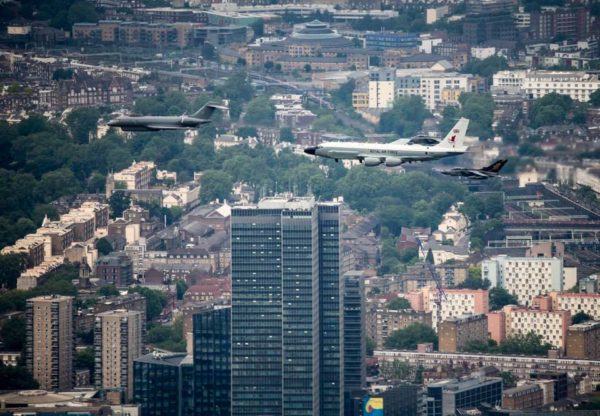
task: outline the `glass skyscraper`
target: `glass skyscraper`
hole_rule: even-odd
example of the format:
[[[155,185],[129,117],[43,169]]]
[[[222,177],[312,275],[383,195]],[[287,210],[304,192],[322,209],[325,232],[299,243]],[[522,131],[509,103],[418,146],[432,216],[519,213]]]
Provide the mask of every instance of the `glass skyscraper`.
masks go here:
[[[231,343],[231,308],[227,306],[214,306],[193,315],[193,366],[194,380],[193,384],[194,394],[194,414],[200,416],[208,415],[221,416],[230,416],[230,388],[231,370],[230,365]]]
[[[193,388],[188,387],[192,381],[188,369],[192,367],[185,353],[154,353],[139,357],[134,360],[134,382],[133,397],[134,403],[140,404],[140,416],[192,416],[189,400],[193,393]]]
[[[343,411],[343,351],[339,261],[339,203],[316,203],[314,198],[295,198],[287,195],[263,199],[255,206],[236,207],[232,210],[231,227],[232,249],[232,317],[231,374],[232,416],[323,415],[341,415]]]

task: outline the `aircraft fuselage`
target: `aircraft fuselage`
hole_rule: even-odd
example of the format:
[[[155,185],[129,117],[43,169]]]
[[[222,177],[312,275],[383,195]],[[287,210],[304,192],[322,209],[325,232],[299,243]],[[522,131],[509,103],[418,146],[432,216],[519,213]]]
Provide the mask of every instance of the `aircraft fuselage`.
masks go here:
[[[107,124],[112,127],[119,127],[125,131],[151,131],[168,130],[191,129],[210,122],[209,120],[186,116],[141,116],[137,117],[131,116],[123,116],[111,121]]]

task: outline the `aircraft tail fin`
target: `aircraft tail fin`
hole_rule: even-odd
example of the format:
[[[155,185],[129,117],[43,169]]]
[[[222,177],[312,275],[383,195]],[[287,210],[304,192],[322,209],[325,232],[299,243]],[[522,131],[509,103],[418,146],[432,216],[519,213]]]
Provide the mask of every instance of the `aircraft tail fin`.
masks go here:
[[[462,148],[464,145],[464,141],[469,124],[469,120],[465,118],[461,118],[454,126],[451,130],[445,137],[437,146],[449,148]]]
[[[215,103],[209,102],[203,106],[197,111],[191,115],[192,117],[197,118],[206,119],[210,119],[212,115],[216,109],[224,110],[228,110],[228,107]]]
[[[489,166],[482,168],[482,171],[498,173],[508,161],[507,159],[500,159],[502,160],[498,160]]]

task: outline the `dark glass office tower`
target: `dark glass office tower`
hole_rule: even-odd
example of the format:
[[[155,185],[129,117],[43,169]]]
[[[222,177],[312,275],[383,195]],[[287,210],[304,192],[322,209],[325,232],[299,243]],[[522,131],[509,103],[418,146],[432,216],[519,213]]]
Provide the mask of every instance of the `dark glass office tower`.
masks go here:
[[[358,390],[365,386],[366,376],[365,356],[366,354],[366,341],[364,320],[363,275],[363,271],[351,271],[344,275],[343,301],[344,313],[344,387],[346,392]]]
[[[190,416],[185,411],[185,403],[191,393],[182,389],[185,380],[183,369],[186,358],[186,353],[153,353],[135,359],[133,365],[134,376],[133,383],[133,402],[140,405],[140,416]]]
[[[325,403],[332,403],[336,391],[336,416],[342,412],[341,312],[339,265],[339,207],[337,203],[315,203],[314,198],[296,198],[288,196],[261,199],[258,205],[233,208],[231,221],[232,261],[232,416],[320,415]],[[327,342],[319,341],[324,333]]]
[[[320,318],[320,345],[321,407],[320,416],[339,416],[343,415],[344,372],[343,311],[342,283],[340,271],[340,239],[339,235],[340,217],[339,204],[324,204],[318,206],[319,244]]]
[[[221,416],[229,416],[231,411],[230,387],[231,369],[230,363],[231,345],[231,308],[227,306],[214,306],[193,315],[193,364],[194,380],[193,384],[194,394],[194,414],[200,416],[208,415]]]

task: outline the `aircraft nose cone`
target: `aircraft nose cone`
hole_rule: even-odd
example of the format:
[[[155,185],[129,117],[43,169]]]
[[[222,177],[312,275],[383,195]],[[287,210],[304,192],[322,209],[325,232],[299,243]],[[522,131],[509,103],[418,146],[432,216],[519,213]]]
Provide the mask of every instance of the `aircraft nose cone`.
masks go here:
[[[110,126],[114,126],[116,124],[116,120],[112,120],[108,122],[107,125]]]
[[[313,147],[315,146],[311,147],[308,147],[304,149],[304,151],[306,154],[315,155],[316,153],[317,147]]]

